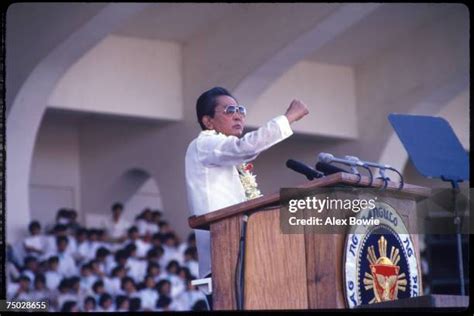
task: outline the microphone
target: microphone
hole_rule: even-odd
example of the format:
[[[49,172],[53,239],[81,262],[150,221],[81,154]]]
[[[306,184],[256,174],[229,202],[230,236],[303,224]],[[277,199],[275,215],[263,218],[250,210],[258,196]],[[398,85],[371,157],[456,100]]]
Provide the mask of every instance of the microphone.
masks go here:
[[[400,179],[402,177],[398,171],[393,168],[389,165],[385,165],[379,164],[374,162],[362,161],[358,158],[353,156],[347,156],[344,158],[352,160],[356,160],[362,163],[365,168],[370,171],[369,167],[379,168],[379,178],[386,180],[391,180],[385,174],[385,170],[390,170],[394,171],[400,175]]]
[[[363,164],[360,160],[352,159],[347,159],[337,158],[332,155],[333,154],[325,153],[320,153],[318,156],[319,160],[326,163],[331,164],[329,163],[334,162],[348,165],[352,167],[359,166],[363,166]]]
[[[358,158],[353,156],[345,156],[346,159],[351,160],[356,160],[358,161],[364,165],[368,167],[372,167],[382,169],[391,169],[391,166],[389,165],[384,165],[373,162],[366,161],[362,161]]]
[[[317,171],[303,163],[297,161],[292,159],[288,159],[290,160],[287,160],[286,165],[288,168],[293,170],[306,176],[308,180],[312,180],[315,178],[320,178],[324,176],[321,172]]]
[[[327,163],[319,161],[315,166],[317,170],[321,172],[325,175],[329,175],[340,172],[343,172],[350,173],[344,169],[337,167]]]

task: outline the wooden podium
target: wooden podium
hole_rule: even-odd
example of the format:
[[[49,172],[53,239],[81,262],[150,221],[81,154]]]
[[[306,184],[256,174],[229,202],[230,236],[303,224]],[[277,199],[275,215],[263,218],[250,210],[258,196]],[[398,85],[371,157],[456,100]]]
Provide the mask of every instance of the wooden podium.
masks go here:
[[[246,238],[244,282],[244,310],[273,309],[302,309],[347,308],[344,293],[343,266],[343,250],[346,236],[342,234],[317,234],[313,233],[295,234],[282,234],[280,227],[280,194],[275,193],[199,216],[189,217],[189,223],[192,228],[211,230],[211,239],[213,310],[236,310],[235,279],[235,272],[237,261],[242,218],[245,214],[249,215]],[[398,190],[399,183],[389,182],[384,192],[384,199],[394,207],[403,219],[405,225],[409,230],[416,225],[414,214],[417,198],[429,196],[430,192],[427,188],[406,184],[402,190]],[[368,186],[369,179],[346,173],[338,173],[306,183],[298,188],[313,188],[330,187],[335,185],[360,186]],[[412,235],[416,255],[419,263],[418,235]],[[375,179],[372,187],[379,188],[383,186],[383,181]]]

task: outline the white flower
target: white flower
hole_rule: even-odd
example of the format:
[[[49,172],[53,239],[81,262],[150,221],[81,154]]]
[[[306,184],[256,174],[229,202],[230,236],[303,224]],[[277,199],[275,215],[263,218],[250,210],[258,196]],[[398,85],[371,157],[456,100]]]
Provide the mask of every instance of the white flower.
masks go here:
[[[252,174],[250,170],[247,168],[247,164],[243,164],[237,167],[239,174],[239,176],[245,192],[247,200],[253,199],[262,196],[261,192],[260,191],[257,187],[258,187],[256,180],[256,176]]]

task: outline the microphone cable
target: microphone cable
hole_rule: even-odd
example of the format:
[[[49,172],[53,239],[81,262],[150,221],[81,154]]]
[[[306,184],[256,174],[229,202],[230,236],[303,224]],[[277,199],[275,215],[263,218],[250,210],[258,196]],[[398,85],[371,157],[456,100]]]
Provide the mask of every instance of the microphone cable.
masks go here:
[[[244,310],[244,274],[245,252],[245,243],[246,231],[248,219],[248,215],[244,214],[242,218],[242,223],[240,236],[239,243],[239,248],[236,267],[235,270],[235,295],[237,310]]]
[[[400,184],[398,190],[402,190],[404,186],[404,179],[401,173],[396,169],[392,167],[389,167],[388,169],[393,171],[398,174],[398,175],[400,179]]]

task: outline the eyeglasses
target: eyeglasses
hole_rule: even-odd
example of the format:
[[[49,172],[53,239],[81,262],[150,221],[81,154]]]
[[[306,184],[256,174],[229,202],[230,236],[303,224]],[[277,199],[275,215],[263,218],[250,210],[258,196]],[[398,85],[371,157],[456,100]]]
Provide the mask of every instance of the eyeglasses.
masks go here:
[[[228,115],[232,115],[237,112],[244,116],[246,115],[246,109],[244,106],[240,105],[227,105],[224,109],[223,113]]]

